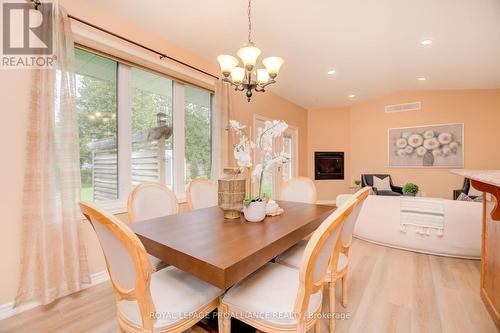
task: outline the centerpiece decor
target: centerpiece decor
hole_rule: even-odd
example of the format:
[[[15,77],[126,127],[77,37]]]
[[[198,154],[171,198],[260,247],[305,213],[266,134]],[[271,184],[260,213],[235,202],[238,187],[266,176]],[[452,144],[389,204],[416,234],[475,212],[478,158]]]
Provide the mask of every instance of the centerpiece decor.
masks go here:
[[[419,190],[419,188],[416,184],[412,183],[407,183],[402,187],[403,195],[408,196],[416,196]]]
[[[230,120],[229,125],[229,129],[235,132],[239,137],[239,142],[233,145],[233,155],[240,170],[251,170],[251,182],[257,184],[257,193],[251,197],[247,197],[243,202],[245,218],[249,221],[254,222],[262,221],[266,215],[266,209],[269,199],[262,193],[263,181],[265,172],[269,172],[274,166],[287,164],[289,157],[285,152],[277,153],[273,153],[273,140],[281,136],[288,127],[287,123],[281,120],[266,121],[263,128],[258,128],[257,136],[255,141],[250,140],[246,132],[247,127],[234,120]],[[261,162],[253,166],[251,155],[252,151],[259,152],[262,157]]]
[[[229,219],[235,219],[240,217],[246,192],[246,179],[239,168],[224,168],[223,174],[218,181],[218,206],[224,211],[224,218]]]

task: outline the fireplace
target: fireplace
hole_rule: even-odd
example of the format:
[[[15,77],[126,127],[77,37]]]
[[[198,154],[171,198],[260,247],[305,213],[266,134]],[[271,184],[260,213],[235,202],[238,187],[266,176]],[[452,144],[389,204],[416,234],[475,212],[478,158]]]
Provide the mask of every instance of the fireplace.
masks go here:
[[[315,180],[340,179],[344,179],[344,152],[315,152]]]

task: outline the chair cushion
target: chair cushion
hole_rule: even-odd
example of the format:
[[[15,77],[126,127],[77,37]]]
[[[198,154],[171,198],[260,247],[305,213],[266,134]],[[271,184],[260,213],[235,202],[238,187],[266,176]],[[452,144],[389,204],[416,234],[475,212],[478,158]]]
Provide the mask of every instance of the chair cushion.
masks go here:
[[[299,271],[295,269],[274,263],[266,263],[262,268],[231,288],[225,295],[222,302],[228,305],[230,311],[249,316],[252,319],[263,321],[279,325],[293,325],[297,323],[296,319],[293,315],[294,307],[299,287]],[[309,315],[311,315],[320,308],[322,300],[322,292],[311,295],[309,306]]]
[[[308,242],[303,240],[288,250],[277,257],[275,261],[280,264],[296,269],[300,269],[300,266],[302,262],[302,258],[305,248]],[[342,270],[347,266],[348,262],[348,257],[341,253],[340,253],[338,261],[337,270],[338,272]],[[327,282],[330,277],[330,270],[327,276]]]
[[[159,271],[159,270],[169,266],[160,259],[148,254],[149,260],[152,267],[155,271]]]
[[[385,196],[401,196],[401,194],[397,192],[382,190],[378,190],[377,188],[378,195]]]
[[[150,291],[158,316],[157,320],[154,327],[156,329],[171,325],[184,319],[186,315],[196,311],[216,298],[221,295],[223,291],[201,280],[172,266],[166,268],[152,274],[150,285]],[[118,311],[128,320],[141,327],[142,327],[142,321],[137,301],[132,301],[122,300],[118,302]]]

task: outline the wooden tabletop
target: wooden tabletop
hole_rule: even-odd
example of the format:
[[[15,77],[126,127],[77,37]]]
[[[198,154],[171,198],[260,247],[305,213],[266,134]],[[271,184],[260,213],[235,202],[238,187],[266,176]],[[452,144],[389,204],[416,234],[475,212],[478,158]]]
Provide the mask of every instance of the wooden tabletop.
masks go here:
[[[277,217],[268,217],[262,222],[246,222],[244,218],[233,220],[224,220],[222,211],[218,207],[214,207],[133,223],[131,227],[143,243],[148,253],[221,289],[225,290],[255,271],[269,261],[292,246],[315,230],[319,225],[335,208],[330,206],[279,201],[279,205],[284,209],[284,213]]]

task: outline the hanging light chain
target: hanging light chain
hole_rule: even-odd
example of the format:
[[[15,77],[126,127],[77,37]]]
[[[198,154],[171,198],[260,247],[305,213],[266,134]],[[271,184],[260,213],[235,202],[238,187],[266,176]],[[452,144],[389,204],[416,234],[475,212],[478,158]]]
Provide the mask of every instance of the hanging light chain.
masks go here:
[[[247,11],[248,19],[248,43],[250,44],[252,43],[251,38],[251,28],[252,30],[251,21],[251,0],[248,0],[248,7]]]

